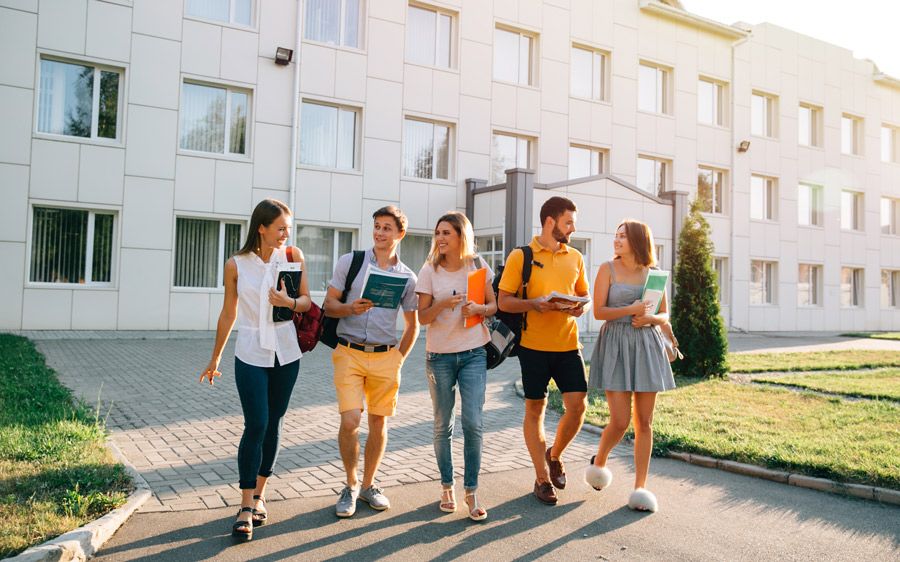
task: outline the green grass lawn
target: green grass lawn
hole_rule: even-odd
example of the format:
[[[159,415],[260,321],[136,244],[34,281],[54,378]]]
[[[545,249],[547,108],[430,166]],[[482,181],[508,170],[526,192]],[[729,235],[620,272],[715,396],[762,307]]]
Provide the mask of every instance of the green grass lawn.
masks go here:
[[[886,333],[854,333],[842,334],[843,337],[872,338],[875,339],[900,340],[900,333],[896,332],[892,333],[888,332]]]
[[[728,360],[731,372],[736,373],[775,372],[780,371],[853,370],[869,368],[900,366],[900,351],[870,350],[842,350],[838,351],[830,351],[790,353],[729,353]]]
[[[4,558],[78,527],[123,504],[133,485],[123,466],[114,462],[111,454],[105,446],[106,434],[102,419],[83,404],[73,402],[71,392],[60,384],[54,371],[45,365],[44,358],[27,339],[0,333],[0,522],[0,558]]]
[[[900,400],[900,369],[894,368],[888,368],[862,372],[818,372],[806,374],[755,377],[753,381],[782,385],[788,385],[813,390],[864,398],[879,399]]]
[[[680,380],[678,389],[659,395],[654,420],[654,451],[659,454],[669,450],[694,453],[838,480],[900,489],[900,408],[891,403],[875,401],[850,402],[809,393],[799,393],[777,388],[741,385],[719,380]],[[586,422],[602,427],[608,423],[608,411],[603,392],[590,389]],[[552,387],[549,406],[558,411],[563,410],[559,391]]]

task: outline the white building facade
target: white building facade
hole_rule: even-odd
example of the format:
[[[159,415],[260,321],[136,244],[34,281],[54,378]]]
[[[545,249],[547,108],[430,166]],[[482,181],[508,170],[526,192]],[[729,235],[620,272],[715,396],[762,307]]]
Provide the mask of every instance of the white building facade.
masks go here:
[[[900,82],[846,50],[772,25],[725,25],[685,12],[678,1],[620,0],[0,0],[0,190],[1,329],[154,330],[213,330],[222,304],[222,264],[241,245],[254,204],[269,196],[293,204],[296,243],[305,252],[313,297],[321,300],[337,255],[371,245],[371,212],[386,204],[399,205],[411,221],[400,255],[414,270],[422,264],[437,217],[451,209],[469,211],[481,251],[495,264],[534,231],[541,202],[564,193],[580,206],[573,245],[583,252],[592,277],[610,255],[614,230],[624,217],[635,217],[653,227],[663,269],[673,267],[676,237],[687,199],[701,192],[713,233],[724,320],[730,328],[755,331],[900,330]],[[277,48],[293,49],[292,63],[276,64]],[[586,318],[584,328],[594,331],[600,324]]]

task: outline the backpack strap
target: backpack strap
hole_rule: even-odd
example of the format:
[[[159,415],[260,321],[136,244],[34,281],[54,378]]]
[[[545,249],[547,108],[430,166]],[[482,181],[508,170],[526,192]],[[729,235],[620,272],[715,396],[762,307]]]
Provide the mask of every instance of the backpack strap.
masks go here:
[[[355,250],[353,253],[353,257],[347,276],[344,289],[340,301],[341,303],[345,303],[351,287],[361,268],[365,254],[365,250]]]
[[[523,254],[522,279],[522,300],[527,300],[527,285],[530,280],[532,271],[533,255],[533,251],[529,244],[519,247]],[[527,312],[523,312],[522,323],[522,330],[527,329]]]

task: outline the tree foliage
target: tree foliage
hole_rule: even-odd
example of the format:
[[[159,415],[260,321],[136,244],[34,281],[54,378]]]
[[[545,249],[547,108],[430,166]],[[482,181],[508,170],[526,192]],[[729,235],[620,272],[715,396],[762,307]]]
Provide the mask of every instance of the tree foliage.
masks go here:
[[[725,326],[720,309],[718,280],[712,261],[713,244],[710,237],[710,226],[702,215],[703,198],[698,196],[691,203],[690,213],[685,218],[678,242],[678,258],[674,271],[675,290],[672,305],[672,325],[684,356],[684,360],[677,360],[672,364],[675,375],[708,378],[722,377],[728,373],[727,358],[728,345]]]

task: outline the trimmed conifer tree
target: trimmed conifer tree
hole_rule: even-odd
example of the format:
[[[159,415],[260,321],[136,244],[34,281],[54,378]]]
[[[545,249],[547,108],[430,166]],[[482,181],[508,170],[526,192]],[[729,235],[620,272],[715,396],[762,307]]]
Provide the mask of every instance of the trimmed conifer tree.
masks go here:
[[[728,374],[727,357],[728,345],[726,331],[719,304],[717,274],[713,267],[712,254],[714,248],[710,235],[710,226],[701,214],[704,205],[702,196],[694,199],[691,204],[690,213],[685,218],[678,242],[678,259],[674,269],[674,295],[671,305],[671,322],[684,358],[672,363],[673,370],[678,376],[707,378],[724,377]]]

